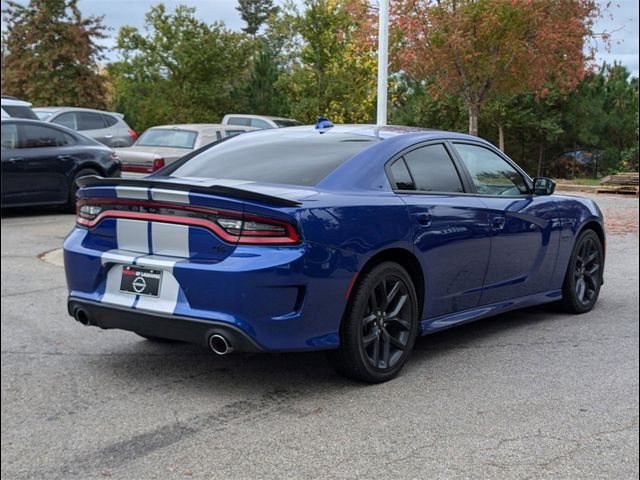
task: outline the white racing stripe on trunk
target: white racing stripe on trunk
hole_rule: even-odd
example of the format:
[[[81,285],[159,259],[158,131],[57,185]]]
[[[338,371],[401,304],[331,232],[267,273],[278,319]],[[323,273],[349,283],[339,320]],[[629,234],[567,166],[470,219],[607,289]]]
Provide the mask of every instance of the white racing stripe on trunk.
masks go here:
[[[151,226],[152,230],[152,254],[165,255],[185,258],[189,258],[189,227],[184,225],[179,225],[166,223],[152,222]]]
[[[115,186],[117,198],[122,198],[137,199],[148,200],[148,189],[144,187],[135,187],[119,186]]]
[[[180,288],[177,281],[170,271],[164,270],[162,276],[159,295],[158,297],[140,296],[136,308],[138,310],[147,310],[172,314],[176,307]]]
[[[149,252],[148,229],[148,222],[141,220],[117,219],[116,222],[117,246],[119,250],[124,250],[138,252],[145,254],[152,253]]]
[[[138,258],[136,264],[142,267],[160,269],[170,272],[172,272],[174,266],[180,259],[169,257],[165,257],[154,255],[151,255]]]
[[[136,257],[136,255],[126,251],[116,250],[110,250],[102,253],[101,259],[103,265],[110,263],[128,264],[132,264]]]
[[[136,295],[120,292],[120,288],[121,282],[123,265],[116,264],[108,271],[106,283],[106,289],[101,301],[104,303],[128,307],[132,307],[135,301]]]
[[[181,204],[190,204],[189,192],[183,191],[151,188],[151,196],[154,201],[169,202]]]

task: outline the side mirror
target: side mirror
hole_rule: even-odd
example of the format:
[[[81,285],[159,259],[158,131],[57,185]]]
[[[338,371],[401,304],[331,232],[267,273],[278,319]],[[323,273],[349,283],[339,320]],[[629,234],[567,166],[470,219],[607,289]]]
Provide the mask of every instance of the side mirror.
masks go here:
[[[533,181],[533,190],[535,195],[549,195],[553,194],[556,186],[555,182],[549,178],[545,177],[536,177]]]

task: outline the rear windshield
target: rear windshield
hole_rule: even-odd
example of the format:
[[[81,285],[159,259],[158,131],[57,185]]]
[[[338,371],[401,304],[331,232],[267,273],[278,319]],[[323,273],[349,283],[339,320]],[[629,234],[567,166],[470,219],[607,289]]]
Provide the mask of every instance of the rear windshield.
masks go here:
[[[38,120],[38,118],[29,106],[20,106],[2,105],[2,109],[3,109],[12,117],[16,118],[20,118],[33,119]]]
[[[136,143],[137,146],[153,146],[179,148],[193,149],[197,135],[195,131],[172,129],[150,129],[143,133],[143,134]]]
[[[286,134],[287,130],[269,130],[269,132],[260,132],[250,133],[223,140],[172,169],[166,170],[163,174],[179,177],[215,178],[310,186],[315,185],[345,161],[380,140],[378,138],[352,134],[305,132]]]
[[[273,122],[280,128],[296,126],[298,126],[303,125],[299,122],[294,120],[292,120],[274,119]]]

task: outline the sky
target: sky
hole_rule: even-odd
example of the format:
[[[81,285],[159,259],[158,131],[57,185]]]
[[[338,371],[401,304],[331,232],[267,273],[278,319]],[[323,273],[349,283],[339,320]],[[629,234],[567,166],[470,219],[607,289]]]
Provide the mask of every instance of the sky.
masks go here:
[[[625,65],[634,76],[639,77],[639,0],[614,0],[603,16],[596,24],[594,30],[599,33],[608,31],[612,36],[610,50],[606,51],[602,43],[598,42],[597,63],[605,61],[610,64],[616,61]],[[152,4],[157,4],[159,0],[79,0],[78,5],[84,15],[104,16],[103,23],[110,28],[110,38],[104,41],[105,46],[110,47],[114,46],[116,33],[124,24],[142,29],[144,22],[144,16]],[[236,0],[163,0],[169,10],[180,4],[195,7],[197,16],[209,23],[222,20],[231,29],[239,30],[244,24],[235,8],[237,4]],[[117,59],[117,52],[106,52],[108,60]],[[609,2],[605,0],[598,0],[602,6]],[[17,0],[21,3],[28,3],[28,0]],[[3,9],[6,2],[1,1]]]

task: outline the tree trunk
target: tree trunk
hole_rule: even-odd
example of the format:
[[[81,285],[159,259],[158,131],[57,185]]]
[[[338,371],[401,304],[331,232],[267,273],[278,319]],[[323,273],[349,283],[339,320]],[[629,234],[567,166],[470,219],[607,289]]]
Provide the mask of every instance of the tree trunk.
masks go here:
[[[504,152],[504,128],[502,124],[499,124],[498,126],[499,140],[499,147],[500,151]]]
[[[478,121],[480,109],[479,103],[473,103],[468,106],[469,124],[469,134],[474,136],[478,136]]]
[[[538,163],[537,176],[540,177],[542,176],[542,171],[544,158],[544,154],[545,142],[541,140],[540,145],[539,156]]]

